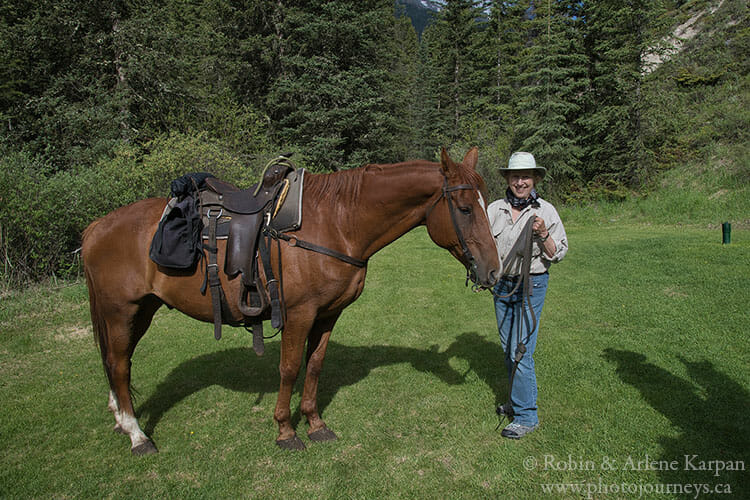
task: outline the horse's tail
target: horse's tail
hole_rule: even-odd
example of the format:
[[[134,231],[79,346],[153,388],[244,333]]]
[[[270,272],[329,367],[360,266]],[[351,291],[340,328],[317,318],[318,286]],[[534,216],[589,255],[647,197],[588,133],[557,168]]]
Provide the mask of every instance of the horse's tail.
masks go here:
[[[100,220],[100,219],[93,222],[84,230],[82,238],[82,253],[84,273],[87,285],[89,296],[90,313],[91,317],[95,343],[98,347],[101,355],[104,370],[111,388],[112,386],[112,378],[107,364],[108,346],[108,332],[107,325],[101,310],[101,305],[98,300],[99,293],[96,282],[91,269],[87,264],[90,248],[93,243],[91,240],[93,231]]]

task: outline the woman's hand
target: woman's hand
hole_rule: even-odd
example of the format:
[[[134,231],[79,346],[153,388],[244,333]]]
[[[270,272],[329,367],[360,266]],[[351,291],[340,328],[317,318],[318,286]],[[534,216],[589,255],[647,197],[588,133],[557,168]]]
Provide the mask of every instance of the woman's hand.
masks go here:
[[[539,217],[535,217],[532,227],[533,232],[537,237],[544,238],[548,237],[549,233],[546,227],[545,223],[543,219]]]
[[[540,241],[544,252],[549,258],[553,257],[556,251],[556,245],[554,241],[550,236],[549,232],[543,219],[537,216],[532,224],[532,230],[534,234]]]

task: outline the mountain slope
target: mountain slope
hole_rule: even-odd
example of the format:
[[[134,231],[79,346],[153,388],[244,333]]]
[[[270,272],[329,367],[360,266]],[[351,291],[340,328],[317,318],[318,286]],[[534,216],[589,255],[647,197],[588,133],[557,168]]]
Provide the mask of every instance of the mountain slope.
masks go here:
[[[396,0],[396,15],[405,15],[409,17],[417,33],[420,37],[425,28],[430,24],[434,15],[439,11],[442,6],[441,2],[429,0]]]
[[[683,220],[716,224],[728,219],[740,227],[750,227],[750,76],[750,18],[745,0],[727,0],[699,1],[695,0],[672,13],[674,21],[669,37],[677,42],[668,56],[654,61],[653,71],[647,75],[644,89],[648,96],[645,113],[650,143],[646,145],[654,154],[661,170],[654,173],[656,188],[638,208],[647,212],[659,210]]]

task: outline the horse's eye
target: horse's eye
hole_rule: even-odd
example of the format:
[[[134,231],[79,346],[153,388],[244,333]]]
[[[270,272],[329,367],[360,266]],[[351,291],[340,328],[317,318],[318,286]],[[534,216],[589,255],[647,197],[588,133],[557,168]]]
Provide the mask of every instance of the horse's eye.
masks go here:
[[[463,214],[467,215],[471,215],[472,211],[472,207],[468,206],[466,207],[460,207],[459,209]]]

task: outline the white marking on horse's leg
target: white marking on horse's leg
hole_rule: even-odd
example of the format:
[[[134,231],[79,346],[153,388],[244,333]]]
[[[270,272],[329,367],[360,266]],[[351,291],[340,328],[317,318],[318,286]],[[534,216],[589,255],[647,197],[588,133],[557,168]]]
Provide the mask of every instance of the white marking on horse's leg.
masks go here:
[[[108,405],[109,410],[115,414],[119,413],[119,405],[116,397],[114,391],[110,390],[109,392]]]
[[[109,393],[108,408],[113,414],[116,422],[114,428],[115,431],[121,433],[126,433],[122,426],[121,421],[121,413],[118,401],[114,392],[115,391],[110,390]]]
[[[124,433],[128,434],[131,440],[131,448],[135,448],[139,445],[150,441],[149,439],[141,429],[135,416],[131,415],[126,412],[121,412],[119,425]]]

